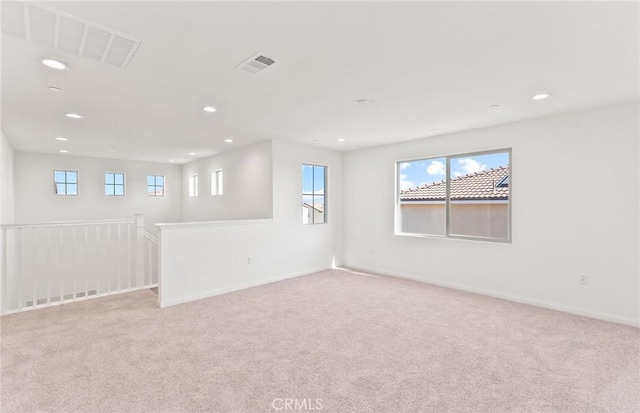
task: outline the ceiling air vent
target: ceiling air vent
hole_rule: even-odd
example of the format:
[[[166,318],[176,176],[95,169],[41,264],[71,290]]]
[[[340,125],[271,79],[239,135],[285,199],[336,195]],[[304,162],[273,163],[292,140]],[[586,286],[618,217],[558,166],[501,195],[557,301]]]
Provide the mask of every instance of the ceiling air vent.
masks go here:
[[[256,74],[261,72],[275,63],[273,59],[266,56],[262,54],[257,54],[237,66],[241,70],[254,74]]]
[[[34,43],[77,56],[91,59],[124,69],[130,62],[140,45],[143,41],[132,36],[85,20],[67,13],[33,2],[9,1],[2,1],[2,31],[4,35],[20,38]]]

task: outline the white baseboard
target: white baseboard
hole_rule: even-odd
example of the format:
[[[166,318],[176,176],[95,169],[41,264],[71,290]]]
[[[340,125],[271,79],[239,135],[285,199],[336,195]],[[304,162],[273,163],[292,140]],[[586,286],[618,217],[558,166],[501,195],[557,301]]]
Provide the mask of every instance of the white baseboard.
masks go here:
[[[480,294],[511,301],[535,306],[564,312],[576,315],[588,317],[635,327],[640,327],[640,319],[633,318],[614,314],[599,312],[583,308],[545,301],[533,298],[497,292],[489,290],[466,286],[461,284],[445,282],[432,279],[375,268],[369,268],[365,266],[345,266],[345,269],[350,269],[357,270],[420,282],[463,291]]]
[[[245,289],[277,282],[326,270],[331,269],[331,267],[319,267],[288,274],[283,276],[279,276],[255,281],[251,282],[218,289],[210,290],[196,294],[169,300],[163,301],[159,298],[158,303],[159,307],[164,308],[189,302],[224,294]]]

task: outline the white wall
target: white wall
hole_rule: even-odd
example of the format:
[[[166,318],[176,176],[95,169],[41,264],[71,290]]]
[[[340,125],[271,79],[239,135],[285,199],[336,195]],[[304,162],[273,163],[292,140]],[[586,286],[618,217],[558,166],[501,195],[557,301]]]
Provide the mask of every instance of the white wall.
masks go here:
[[[181,199],[182,191],[180,166],[167,164],[109,159],[20,152],[15,152],[15,187],[16,223],[34,223],[54,221],[80,220],[125,219],[132,218],[133,214],[140,213],[145,214],[145,227],[155,233],[154,222],[177,222],[181,220]],[[59,196],[54,194],[53,181],[53,171],[57,170],[78,170],[79,187],[77,196]],[[126,197],[104,196],[104,172],[124,172],[126,176]],[[147,195],[146,178],[150,174],[165,175],[165,197],[152,197]]]
[[[487,128],[348,153],[345,157],[345,264],[352,267],[470,290],[629,324],[639,323],[639,120],[639,104],[628,104]],[[417,238],[394,236],[394,164],[396,160],[445,155],[506,147],[513,147],[511,188],[513,207],[511,244],[490,243],[473,241]],[[578,285],[579,274],[588,274],[588,285]]]
[[[159,301],[162,307],[321,270],[342,262],[342,185],[343,177],[342,154],[286,142],[272,141],[273,169],[273,219],[238,222],[203,223],[160,225],[161,265]],[[310,163],[329,166],[327,204],[328,224],[303,225],[300,211],[302,199],[302,163]]]
[[[0,142],[0,224],[11,224],[14,220],[14,151],[12,146],[3,133],[1,133]]]
[[[272,216],[272,177],[271,140],[261,143],[231,151],[211,157],[199,160],[183,165],[182,169],[183,199],[183,220],[187,222],[192,221],[210,221],[269,218]],[[224,178],[223,195],[211,196],[211,173],[222,168]],[[199,188],[199,195],[195,197],[189,197],[189,177],[194,174],[198,174]]]

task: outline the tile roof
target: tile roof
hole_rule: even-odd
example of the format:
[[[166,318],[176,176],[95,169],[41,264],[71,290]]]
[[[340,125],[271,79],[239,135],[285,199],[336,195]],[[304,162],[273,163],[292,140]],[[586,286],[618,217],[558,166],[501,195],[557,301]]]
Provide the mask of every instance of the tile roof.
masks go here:
[[[463,175],[451,180],[451,199],[460,200],[507,200],[509,195],[508,177],[509,175],[509,166],[490,168],[484,171]],[[445,201],[446,185],[444,180],[400,191],[400,201]],[[506,185],[497,187],[507,177]]]

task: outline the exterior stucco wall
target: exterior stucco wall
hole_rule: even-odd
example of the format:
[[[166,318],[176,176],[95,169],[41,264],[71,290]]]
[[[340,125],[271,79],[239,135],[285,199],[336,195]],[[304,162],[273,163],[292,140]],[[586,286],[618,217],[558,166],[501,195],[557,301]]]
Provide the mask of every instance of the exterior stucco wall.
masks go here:
[[[484,236],[499,238],[507,238],[508,232],[508,203],[494,204],[463,204],[451,203],[451,233],[459,235]],[[446,207],[444,203],[438,204],[401,204],[401,231],[407,233],[414,233],[445,236]]]

